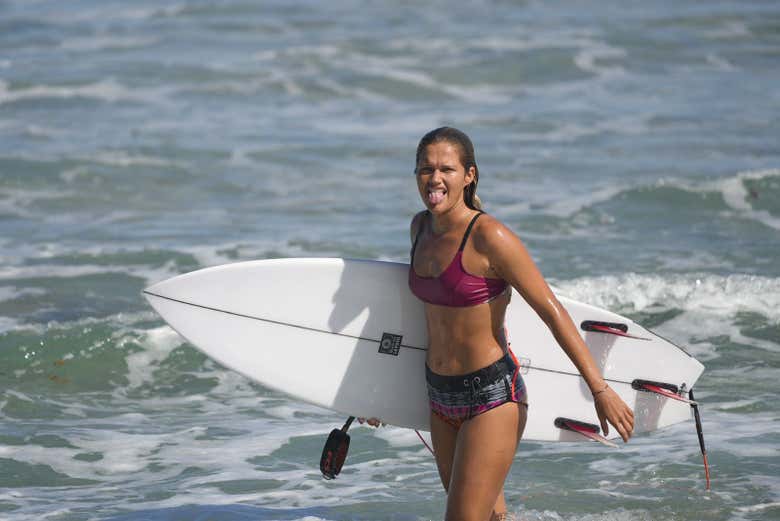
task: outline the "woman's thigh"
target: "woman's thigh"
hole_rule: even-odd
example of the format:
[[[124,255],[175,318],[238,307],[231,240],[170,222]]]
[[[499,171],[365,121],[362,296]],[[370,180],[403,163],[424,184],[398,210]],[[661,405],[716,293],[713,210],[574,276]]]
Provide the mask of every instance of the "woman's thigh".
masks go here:
[[[525,426],[526,416],[526,406],[510,402],[465,421],[458,432],[450,470],[446,520],[485,520],[489,519],[511,465]]]
[[[434,452],[434,456],[442,483],[444,487],[445,491],[449,489],[449,485],[458,432],[456,428],[443,420],[435,414],[431,413],[430,416],[431,436]]]

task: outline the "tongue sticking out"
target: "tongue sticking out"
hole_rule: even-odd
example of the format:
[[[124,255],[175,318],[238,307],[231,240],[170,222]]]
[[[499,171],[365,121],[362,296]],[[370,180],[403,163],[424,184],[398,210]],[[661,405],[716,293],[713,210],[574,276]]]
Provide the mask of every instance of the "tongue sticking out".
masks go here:
[[[429,203],[434,205],[439,203],[443,201],[444,199],[444,195],[445,195],[443,191],[433,191],[428,193],[428,197]]]

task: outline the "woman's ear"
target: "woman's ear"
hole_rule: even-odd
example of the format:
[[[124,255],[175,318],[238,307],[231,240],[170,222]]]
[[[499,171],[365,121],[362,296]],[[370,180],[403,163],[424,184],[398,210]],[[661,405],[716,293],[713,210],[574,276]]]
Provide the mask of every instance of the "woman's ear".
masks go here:
[[[466,171],[465,176],[465,184],[468,185],[474,180],[476,173],[476,169],[474,166],[470,166],[468,170]]]

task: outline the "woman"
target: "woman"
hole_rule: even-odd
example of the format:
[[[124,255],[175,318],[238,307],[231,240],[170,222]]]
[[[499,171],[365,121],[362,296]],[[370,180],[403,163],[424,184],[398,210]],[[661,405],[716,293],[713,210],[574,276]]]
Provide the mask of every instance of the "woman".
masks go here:
[[[426,210],[417,214],[411,222],[412,260],[409,275],[410,288],[425,304],[429,343],[427,355],[426,374],[431,409],[430,424],[436,462],[444,488],[448,492],[446,520],[472,520],[503,519],[506,515],[503,486],[525,426],[528,403],[525,388],[504,333],[504,315],[510,299],[510,286],[515,288],[543,320],[578,369],[593,394],[597,413],[606,434],[608,420],[627,442],[633,430],[633,412],[605,382],[567,312],[556,299],[518,237],[494,217],[482,213],[476,191],[479,176],[471,140],[458,129],[443,127],[427,133],[418,144],[415,170],[418,189]],[[522,332],[514,332],[519,338],[522,351]]]

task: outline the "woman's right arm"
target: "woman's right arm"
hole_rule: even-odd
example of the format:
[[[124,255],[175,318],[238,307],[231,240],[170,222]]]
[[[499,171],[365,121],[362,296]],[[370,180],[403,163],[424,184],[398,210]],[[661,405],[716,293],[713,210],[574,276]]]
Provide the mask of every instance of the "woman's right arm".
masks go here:
[[[410,225],[410,239],[412,245],[415,240],[418,235],[421,225],[422,225],[423,217],[426,213],[426,211],[419,211],[413,218]]]
[[[608,422],[614,426],[624,441],[628,441],[634,427],[634,413],[613,390],[606,384],[600,371],[567,311],[560,303],[547,284],[525,247],[517,236],[502,224],[494,219],[482,224],[477,234],[495,272],[514,287],[547,325],[558,343],[577,368],[593,394],[594,402],[604,433],[608,434]]]

